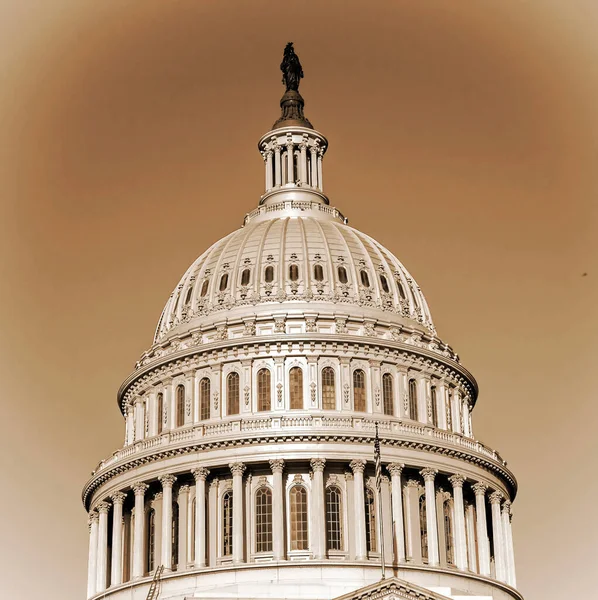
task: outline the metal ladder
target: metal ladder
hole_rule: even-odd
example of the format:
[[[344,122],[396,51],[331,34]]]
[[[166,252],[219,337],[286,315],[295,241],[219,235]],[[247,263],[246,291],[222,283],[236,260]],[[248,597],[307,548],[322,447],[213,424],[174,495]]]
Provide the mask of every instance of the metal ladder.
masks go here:
[[[146,599],[147,600],[156,600],[158,593],[160,578],[164,569],[164,565],[160,565],[154,573]]]

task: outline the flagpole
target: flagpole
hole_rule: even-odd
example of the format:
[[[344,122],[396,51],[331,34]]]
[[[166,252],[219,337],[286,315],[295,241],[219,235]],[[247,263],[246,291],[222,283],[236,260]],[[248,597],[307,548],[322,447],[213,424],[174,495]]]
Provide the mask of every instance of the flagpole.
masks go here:
[[[381,463],[380,442],[378,434],[378,422],[375,422],[375,429],[374,453],[375,463],[375,474],[378,502],[378,514],[380,543],[380,551],[382,580],[385,580],[385,551],[384,536],[383,515],[382,506],[381,483]]]

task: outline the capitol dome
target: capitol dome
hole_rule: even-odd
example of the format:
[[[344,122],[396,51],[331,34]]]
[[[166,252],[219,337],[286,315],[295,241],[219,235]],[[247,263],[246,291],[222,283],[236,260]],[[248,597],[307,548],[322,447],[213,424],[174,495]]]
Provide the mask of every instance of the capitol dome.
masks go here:
[[[500,454],[474,438],[472,416],[478,394],[477,383],[451,347],[437,335],[426,300],[416,282],[398,259],[378,242],[352,227],[323,191],[323,159],[329,144],[305,117],[298,85],[303,72],[290,44],[281,65],[287,88],[281,102],[281,116],[258,143],[265,167],[265,189],[255,210],[245,216],[242,227],[212,245],[187,270],[164,306],[152,343],[117,392],[125,430],[123,447],[99,463],[83,490],[83,502],[89,513],[88,597],[116,600],[215,598],[330,599],[393,598],[436,600],[474,596],[478,599],[522,600],[516,586],[510,509],[518,486]]]

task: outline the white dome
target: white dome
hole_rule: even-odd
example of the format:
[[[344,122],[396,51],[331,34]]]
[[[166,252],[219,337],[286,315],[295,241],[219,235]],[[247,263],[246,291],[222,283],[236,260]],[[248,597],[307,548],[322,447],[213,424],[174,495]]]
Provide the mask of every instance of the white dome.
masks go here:
[[[400,323],[434,332],[433,322],[425,299],[418,285],[398,259],[383,246],[369,236],[347,225],[338,211],[320,203],[289,201],[259,208],[247,217],[245,225],[214,244],[191,265],[172,293],[162,313],[155,336],[156,343],[216,320],[234,317],[235,308],[246,312],[251,306],[256,312],[278,310],[273,304],[285,303],[285,309],[343,311],[355,317],[367,314],[392,323]]]

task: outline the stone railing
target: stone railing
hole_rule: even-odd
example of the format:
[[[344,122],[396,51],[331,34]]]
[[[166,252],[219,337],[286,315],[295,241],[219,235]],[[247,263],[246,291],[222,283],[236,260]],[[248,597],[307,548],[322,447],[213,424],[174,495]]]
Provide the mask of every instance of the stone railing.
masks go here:
[[[288,210],[294,210],[305,211],[310,210],[325,213],[345,223],[348,221],[341,212],[335,208],[318,202],[306,200],[301,201],[297,200],[287,200],[276,203],[267,205],[263,205],[246,214],[244,221],[244,225],[251,221],[255,217],[273,212]]]
[[[246,436],[248,434],[268,433],[309,432],[356,434],[362,433],[373,434],[377,423],[381,434],[399,438],[434,441],[454,446],[495,461],[501,465],[506,464],[499,454],[480,442],[449,431],[442,430],[427,425],[386,418],[380,414],[379,418],[302,413],[295,415],[272,415],[260,417],[237,417],[214,423],[197,423],[190,426],[165,432],[160,435],[140,441],[115,452],[111,457],[99,463],[94,474],[132,456],[147,452],[149,450],[158,449],[187,442],[198,442],[221,438]]]

